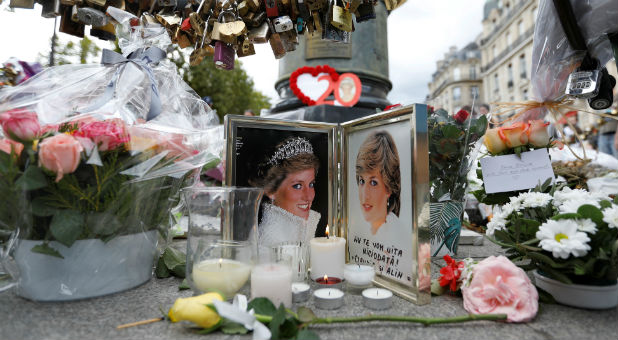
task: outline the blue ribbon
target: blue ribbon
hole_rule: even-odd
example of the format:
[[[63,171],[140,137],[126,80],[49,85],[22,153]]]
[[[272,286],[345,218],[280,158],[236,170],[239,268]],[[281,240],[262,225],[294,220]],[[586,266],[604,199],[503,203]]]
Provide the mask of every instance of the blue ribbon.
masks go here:
[[[150,47],[148,48],[141,48],[133,52],[126,58],[120,54],[108,49],[104,49],[102,55],[101,63],[105,65],[113,65],[131,62],[140,67],[148,76],[150,81],[151,95],[150,107],[146,120],[151,120],[158,116],[161,112],[161,103],[158,90],[152,69],[149,64],[158,62],[166,57],[166,52],[157,47]],[[88,112],[93,111],[101,107],[112,99],[115,92],[117,82],[123,69],[121,66],[116,71],[101,97],[94,103],[83,111]]]

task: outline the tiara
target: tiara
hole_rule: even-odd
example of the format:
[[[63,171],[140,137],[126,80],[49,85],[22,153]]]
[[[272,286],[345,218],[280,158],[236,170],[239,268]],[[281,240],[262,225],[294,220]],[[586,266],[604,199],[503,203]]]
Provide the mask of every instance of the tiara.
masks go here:
[[[268,161],[268,165],[276,165],[280,161],[293,157],[299,154],[306,153],[313,154],[313,150],[312,146],[307,139],[301,137],[297,137],[288,141],[283,145],[277,149],[273,155]]]

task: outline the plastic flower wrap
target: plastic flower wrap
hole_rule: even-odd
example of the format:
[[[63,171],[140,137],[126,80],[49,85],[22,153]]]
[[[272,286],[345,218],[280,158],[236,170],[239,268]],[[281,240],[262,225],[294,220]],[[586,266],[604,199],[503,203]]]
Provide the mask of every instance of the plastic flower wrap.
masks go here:
[[[502,205],[487,226],[487,234],[491,240],[504,248],[510,259],[521,262],[524,269],[528,270],[535,269],[541,274],[565,283],[596,284],[614,284],[618,277],[618,200],[614,200],[603,194],[586,192],[586,190],[565,188],[551,193],[527,192],[511,198],[509,203]]]
[[[15,244],[14,257],[22,271],[19,282],[25,285],[34,278],[25,274],[24,260],[31,254],[42,254],[50,258],[65,259],[64,265],[71,267],[68,257],[84,259],[93,254],[94,245],[82,248],[74,246],[79,240],[98,240],[97,246],[128,250],[124,256],[84,268],[86,274],[81,282],[65,272],[56,274],[58,281],[47,281],[47,287],[61,296],[66,295],[79,299],[82,285],[104,288],[108,282],[121,281],[116,277],[100,277],[104,267],[112,268],[136,257],[140,250],[122,243],[126,236],[143,234],[136,242],[148,241],[156,252],[157,232],[165,238],[169,225],[169,211],[177,202],[180,188],[194,183],[203,165],[215,166],[218,162],[223,141],[212,137],[219,135],[215,116],[207,105],[181,79],[174,64],[165,59],[165,30],[159,26],[130,25],[131,15],[110,7],[112,16],[119,22],[118,27],[127,34],[122,43],[124,56],[106,50],[103,65],[64,65],[47,69],[18,86],[0,91],[0,119],[4,136],[0,141],[0,193],[7,204],[0,206],[0,229],[5,240],[10,231],[20,241]],[[155,253],[148,251],[144,258],[153,258],[146,270],[150,276]],[[35,299],[51,297],[53,293],[25,294]]]
[[[461,110],[452,117],[443,109],[435,111],[431,110],[428,118],[429,142],[430,196],[431,201],[430,212],[430,234],[432,245],[438,248],[434,255],[438,254],[443,245],[452,252],[456,252],[463,210],[463,205],[468,183],[467,178],[468,173],[474,163],[480,144],[481,138],[485,133],[487,126],[487,118],[483,116],[476,118],[470,117],[468,112]]]

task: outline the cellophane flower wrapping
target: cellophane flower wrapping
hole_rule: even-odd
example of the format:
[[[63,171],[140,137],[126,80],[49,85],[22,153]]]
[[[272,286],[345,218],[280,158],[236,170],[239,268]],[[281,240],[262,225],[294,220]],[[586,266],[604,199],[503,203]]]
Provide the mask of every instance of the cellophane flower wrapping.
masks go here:
[[[113,247],[127,235],[141,235],[154,245],[153,261],[158,238],[166,239],[170,221],[169,210],[179,203],[179,188],[196,183],[203,166],[213,167],[219,164],[223,142],[221,130],[216,116],[207,105],[181,78],[174,63],[164,58],[171,43],[165,29],[158,25],[145,24],[130,14],[111,7],[111,16],[115,19],[123,55],[105,52],[113,57],[104,64],[55,66],[47,69],[20,85],[0,91],[0,120],[3,129],[0,141],[0,195],[5,203],[0,206],[0,244],[4,244],[2,256],[5,269],[21,281],[30,279],[22,266],[15,264],[15,254],[24,241],[35,241],[27,250],[38,255],[72,263],[68,256],[88,259],[90,247],[80,248],[83,252],[69,255],[69,250],[82,240],[96,240],[103,246]],[[101,287],[121,278],[96,275],[106,267],[120,266],[136,255],[130,252],[111,261],[84,267],[83,271],[92,276],[91,280],[81,281],[67,273],[57,281],[48,283],[60,295],[77,296],[83,285],[91,285],[96,279]]]
[[[584,58],[586,52],[576,50],[569,44],[552,0],[540,0],[534,31],[531,74],[531,99],[540,102],[547,102],[557,100],[564,94],[569,76],[579,65]],[[618,14],[618,6],[614,0],[594,0],[584,1],[570,0],[579,27],[591,55],[599,60],[602,67],[614,57],[610,43],[607,37],[608,33],[618,32],[618,23],[615,19]],[[526,122],[530,120],[542,119],[547,115],[547,110],[543,108],[530,110],[520,116],[515,120]],[[586,105],[586,111],[590,109]]]

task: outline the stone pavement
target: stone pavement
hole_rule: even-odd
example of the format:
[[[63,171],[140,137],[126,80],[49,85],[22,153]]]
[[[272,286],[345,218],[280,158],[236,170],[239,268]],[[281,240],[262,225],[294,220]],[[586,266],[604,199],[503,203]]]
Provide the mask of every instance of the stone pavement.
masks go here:
[[[179,279],[164,279],[153,279],[142,286],[129,291],[89,300],[58,303],[42,303],[32,302],[19,297],[12,291],[0,293],[0,339],[203,339],[250,339],[250,335],[240,336],[230,336],[219,333],[204,335],[197,334],[186,324],[174,324],[162,322],[120,330],[115,329],[117,325],[161,316],[161,310],[167,311],[178,297],[191,296],[191,291],[178,291]],[[312,327],[322,339],[502,339],[615,339],[618,332],[618,309],[599,311],[577,309],[560,305],[541,304],[537,317],[531,322],[524,324],[511,324],[482,321],[448,325],[427,326],[381,322],[322,325]],[[429,317],[448,317],[466,314],[461,297],[447,295],[433,298],[430,305],[418,306],[396,297],[392,308],[379,314],[405,315]],[[369,313],[362,305],[361,296],[346,294],[344,307],[335,311],[327,311],[314,308],[311,298],[305,305],[313,309],[318,316],[357,316]],[[460,246],[459,256],[482,258],[499,253],[499,248],[487,241],[484,246]],[[437,278],[439,268],[444,262],[440,259],[433,259],[432,272]]]

